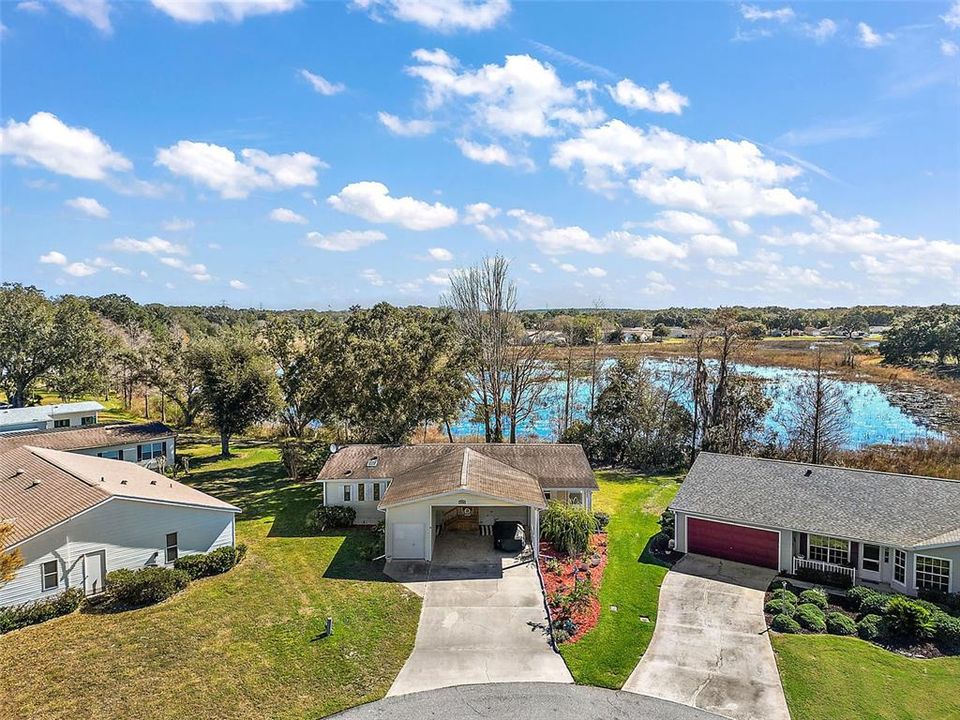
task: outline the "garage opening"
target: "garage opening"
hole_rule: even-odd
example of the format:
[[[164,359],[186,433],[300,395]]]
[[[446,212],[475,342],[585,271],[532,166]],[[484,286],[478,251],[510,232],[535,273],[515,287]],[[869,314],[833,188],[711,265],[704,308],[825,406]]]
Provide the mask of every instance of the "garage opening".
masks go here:
[[[711,556],[742,563],[779,570],[779,532],[731,524],[709,521],[691,517],[687,519],[687,552]]]
[[[484,506],[458,505],[454,506],[436,506],[432,508],[435,534],[432,561],[433,565],[459,565],[492,563],[499,566],[503,558],[521,558],[531,554],[531,508],[515,506]]]

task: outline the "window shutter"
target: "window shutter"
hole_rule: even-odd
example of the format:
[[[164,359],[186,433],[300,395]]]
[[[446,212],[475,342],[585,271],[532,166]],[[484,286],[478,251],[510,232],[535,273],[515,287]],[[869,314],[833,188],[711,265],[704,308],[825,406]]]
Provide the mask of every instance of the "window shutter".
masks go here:
[[[143,461],[142,460],[143,446],[141,445],[137,445],[137,462]]]

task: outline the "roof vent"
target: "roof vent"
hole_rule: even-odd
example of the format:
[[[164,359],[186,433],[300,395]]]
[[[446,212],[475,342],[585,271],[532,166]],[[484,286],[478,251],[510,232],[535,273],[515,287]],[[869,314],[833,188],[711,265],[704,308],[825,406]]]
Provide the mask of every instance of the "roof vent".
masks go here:
[[[155,480],[151,480],[150,483],[152,485],[156,485],[157,483],[157,481]]]
[[[120,481],[120,484],[125,485],[129,482],[125,479],[124,479]]]
[[[371,468],[376,467],[378,464],[378,456],[373,456],[367,461],[366,466],[366,467]]]
[[[344,473],[345,476],[348,476],[352,474],[352,470],[351,469],[347,469]]]
[[[807,469],[804,474],[805,477],[810,477],[812,474],[812,469]]]
[[[13,477],[16,477],[22,475],[26,472],[24,468],[17,468],[15,472],[14,473]]]

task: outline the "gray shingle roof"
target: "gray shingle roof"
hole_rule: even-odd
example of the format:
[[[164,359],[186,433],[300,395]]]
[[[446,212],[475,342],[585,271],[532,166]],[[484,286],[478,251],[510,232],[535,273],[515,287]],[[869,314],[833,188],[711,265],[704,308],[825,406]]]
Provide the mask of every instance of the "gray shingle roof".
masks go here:
[[[56,429],[0,435],[0,452],[27,445],[67,451],[140,443],[168,438],[175,435],[175,431],[161,422],[101,425]]]
[[[701,452],[686,477],[671,506],[674,510],[718,519],[909,547],[960,542],[960,482],[941,479]]]

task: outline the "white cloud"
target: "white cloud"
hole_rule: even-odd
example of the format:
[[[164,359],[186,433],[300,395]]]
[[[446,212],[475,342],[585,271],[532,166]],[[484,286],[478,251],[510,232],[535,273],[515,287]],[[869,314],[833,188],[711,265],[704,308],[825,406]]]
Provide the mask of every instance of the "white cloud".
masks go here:
[[[607,86],[608,91],[615,102],[627,108],[645,110],[659,113],[682,114],[684,108],[690,104],[688,98],[674,91],[671,87],[669,82],[662,82],[652,91],[637,85],[629,79],[623,79],[614,86]]]
[[[710,234],[719,232],[716,224],[711,220],[701,215],[689,212],[668,210],[659,213],[656,220],[645,224],[646,227],[657,229],[663,232],[690,235],[700,233]]]
[[[804,26],[804,32],[818,42],[823,42],[835,35],[838,29],[837,25],[832,19],[824,18],[815,24]]]
[[[390,195],[388,187],[380,182],[366,181],[348,184],[337,194],[327,198],[328,204],[339,211],[357,216],[374,223],[394,223],[412,230],[430,230],[449,226],[457,222],[458,216],[457,211],[438,202],[431,204],[408,196],[396,198]]]
[[[382,277],[378,271],[371,268],[361,270],[360,276],[370,284],[377,287],[385,285],[385,283]]]
[[[941,18],[950,29],[956,29],[960,28],[960,0],[956,0],[948,10]]]
[[[51,264],[61,266],[67,265],[67,259],[65,255],[57,251],[51,251],[40,256],[39,261],[44,264]]]
[[[752,231],[751,225],[741,220],[732,219],[728,221],[729,227],[737,234],[741,236],[749,235]]]
[[[558,255],[573,252],[585,252],[595,254],[601,254],[609,251],[610,247],[609,243],[604,239],[594,237],[584,229],[578,226],[561,227],[545,229],[533,235],[532,240],[543,253],[549,255]]]
[[[703,255],[712,256],[736,256],[739,252],[738,247],[736,242],[723,236],[716,234],[696,234],[691,237],[690,246],[692,250]]]
[[[299,186],[312,186],[317,184],[317,170],[328,166],[318,158],[303,152],[287,154],[270,155],[258,149],[242,149],[239,159],[229,148],[213,144],[182,140],[172,146],[158,150],[155,164],[163,166],[175,174],[189,178],[218,192],[225,199],[245,198],[256,189],[275,190]]]
[[[428,254],[431,259],[442,262],[450,262],[453,258],[453,254],[447,249],[440,247],[428,248]]]
[[[93,274],[97,272],[96,268],[84,262],[74,262],[67,265],[63,268],[64,272],[75,277],[85,277]]]
[[[163,222],[162,225],[163,229],[168,231],[175,232],[189,230],[195,228],[195,223],[193,220],[174,217]]]
[[[248,285],[242,281],[235,279],[229,280],[229,286],[233,289],[241,291],[248,289]]]
[[[311,232],[307,234],[307,242],[313,246],[325,250],[339,252],[347,252],[354,251],[379,241],[385,240],[387,236],[382,232],[374,230],[358,231],[350,230],[324,234],[317,232]]]
[[[83,179],[104,180],[110,171],[127,171],[133,168],[131,162],[121,154],[113,151],[111,147],[90,130],[66,125],[57,116],[47,112],[37,112],[24,124],[11,119],[0,131],[0,154],[14,156],[18,162],[25,163],[31,161],[57,173]]]
[[[401,21],[416,23],[430,29],[448,33],[460,30],[475,31],[489,29],[495,26],[509,13],[511,8],[509,0],[353,0],[352,6],[368,12],[374,19],[379,20],[385,15]]]
[[[522,165],[532,170],[532,162],[526,158],[516,158],[502,146],[498,144],[481,145],[465,139],[461,138],[455,141],[464,156],[482,164],[498,164],[506,166]]]
[[[605,269],[598,267],[589,267],[585,270],[585,274],[586,274],[592,277],[599,278],[605,277],[608,273]]]
[[[764,9],[754,5],[742,4],[740,7],[740,13],[743,18],[751,22],[760,21],[777,21],[783,23],[791,21],[795,17],[795,13],[791,7],[787,6],[777,9]]]
[[[891,34],[879,34],[873,30],[871,26],[864,22],[859,22],[857,26],[859,43],[862,47],[869,48],[874,48],[884,44],[893,37]]]
[[[569,273],[574,273],[577,271],[577,267],[570,263],[561,263],[557,266],[563,271]]]
[[[342,83],[332,82],[321,76],[304,69],[300,69],[299,74],[308,81],[314,90],[320,94],[327,96],[331,96],[343,92],[347,87]]]
[[[542,267],[538,263],[532,262],[528,266],[531,271],[538,274],[542,274],[544,271]]]
[[[109,35],[113,30],[110,18],[110,3],[106,0],[55,0],[53,1],[69,14],[87,21],[100,31]]]
[[[177,21],[191,23],[198,23],[222,21],[239,22],[249,16],[263,15],[290,11],[301,4],[300,0],[151,0],[152,5]]]
[[[948,57],[956,57],[960,52],[960,47],[956,42],[949,40],[941,39],[939,44],[941,55]]]
[[[630,256],[654,262],[680,261],[686,258],[689,252],[685,245],[675,243],[659,235],[642,236],[623,231],[615,231],[608,234],[610,239],[618,244]]]
[[[280,207],[272,210],[269,215],[270,219],[281,223],[304,224],[308,222],[307,218],[287,208]]]
[[[477,225],[486,222],[499,216],[502,211],[498,208],[494,207],[487,203],[481,202],[467,205],[464,209],[464,215],[463,222],[466,224]]]
[[[143,240],[127,237],[118,237],[113,240],[110,247],[121,252],[144,253],[155,255],[161,254],[188,255],[185,245],[173,243],[160,237],[153,236]]]
[[[104,219],[108,218],[110,214],[109,210],[98,202],[96,199],[88,197],[76,197],[65,202],[66,205],[80,212],[95,218]]]
[[[449,284],[450,280],[450,276],[452,271],[448,268],[440,268],[427,275],[426,282],[434,285],[445,286]]]
[[[645,276],[649,283],[640,292],[649,295],[666,294],[674,291],[675,287],[667,279],[662,273],[655,271],[650,271]]]
[[[432,120],[420,119],[401,120],[398,116],[382,111],[378,113],[379,122],[383,125],[393,134],[404,137],[416,137],[429,135],[435,131],[435,124]]]
[[[159,262],[170,267],[180,270],[188,274],[195,280],[203,282],[210,280],[212,277],[209,273],[207,267],[201,263],[188,264],[179,258],[171,257],[160,257]]]

